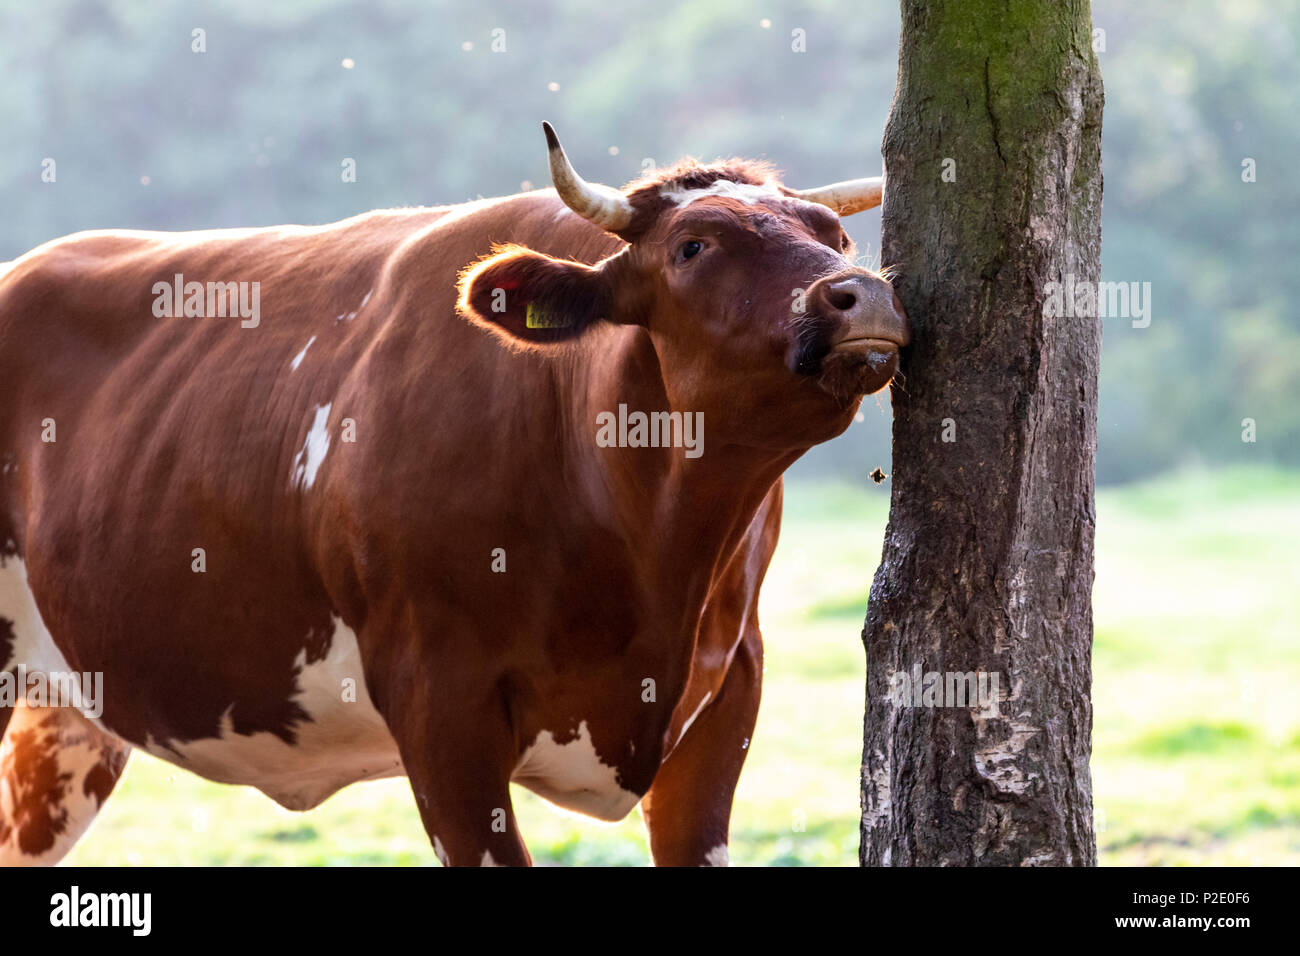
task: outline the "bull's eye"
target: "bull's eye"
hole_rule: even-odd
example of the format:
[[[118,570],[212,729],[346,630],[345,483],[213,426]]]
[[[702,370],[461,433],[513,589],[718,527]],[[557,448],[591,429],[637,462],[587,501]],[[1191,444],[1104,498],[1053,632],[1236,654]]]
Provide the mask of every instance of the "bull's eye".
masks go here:
[[[847,252],[850,248],[852,244],[852,241],[847,233],[842,233],[840,243],[842,253],[843,252]]]
[[[684,242],[679,249],[679,255],[682,260],[688,260],[694,257],[703,249],[703,245],[700,241],[692,239]]]

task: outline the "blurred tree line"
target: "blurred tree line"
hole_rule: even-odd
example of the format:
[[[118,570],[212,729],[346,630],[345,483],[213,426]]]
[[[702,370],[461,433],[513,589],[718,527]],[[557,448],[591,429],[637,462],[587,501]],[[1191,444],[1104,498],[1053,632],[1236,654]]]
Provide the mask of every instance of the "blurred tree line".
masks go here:
[[[333,220],[375,207],[445,203],[548,184],[540,120],[554,121],[584,177],[619,185],[682,154],[769,157],[797,187],[879,172],[881,135],[896,76],[898,12],[895,0],[661,1],[652,5],[570,0],[466,4],[463,0],[233,0],[205,4],[138,0],[7,0],[0,8],[0,261],[78,229],[113,227],[180,229]],[[1300,153],[1300,7],[1238,0],[1193,14],[1178,0],[1096,0],[1092,6],[1105,85],[1103,279],[1151,284],[1150,325],[1136,329],[1127,317],[1105,320],[1098,470],[1101,481],[1121,481],[1195,460],[1300,462],[1300,181],[1294,168]],[[860,426],[807,458],[805,470],[833,470],[859,481],[877,464],[888,466],[888,402],[868,399]],[[847,221],[871,265],[878,264],[879,215],[873,211]],[[1257,442],[1241,441],[1245,418],[1256,421]],[[343,181],[347,159],[355,160],[356,182]],[[1242,181],[1246,159],[1254,160],[1255,182]],[[54,159],[55,182],[42,181],[47,159]]]

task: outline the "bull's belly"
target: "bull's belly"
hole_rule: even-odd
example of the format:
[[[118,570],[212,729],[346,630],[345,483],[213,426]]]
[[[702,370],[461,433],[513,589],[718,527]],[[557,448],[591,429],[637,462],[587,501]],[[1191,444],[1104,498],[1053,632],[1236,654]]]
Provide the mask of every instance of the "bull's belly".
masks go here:
[[[222,715],[217,736],[182,742],[148,739],[142,746],[148,753],[216,782],[252,786],[290,810],[309,810],[351,783],[405,774],[396,744],[383,719],[372,704],[363,678],[358,644],[354,633],[337,617],[329,653],[322,659],[307,665],[304,653],[297,662],[297,692],[293,697],[310,719],[295,723],[293,744],[270,732],[238,733],[233,728],[230,710]]]
[[[233,729],[231,711],[222,715],[216,736],[183,741],[153,738],[122,742],[218,783],[252,786],[291,810],[311,809],[350,783],[405,774],[396,743],[368,695],[356,635],[337,617],[328,653],[322,659],[306,664],[305,651],[297,662],[295,701],[311,719],[295,723],[293,744],[270,732],[238,733]],[[520,757],[511,780],[562,808],[603,820],[617,821],[626,816],[639,801],[638,795],[619,786],[617,769],[600,760],[585,722],[580,723],[577,736],[567,740],[544,729]],[[5,637],[5,621],[13,639],[0,642],[0,672],[21,665],[28,674],[69,673],[69,665],[45,626],[28,583],[24,561],[15,556],[0,560],[0,637]],[[101,718],[83,710],[100,729],[122,740]]]
[[[183,741],[153,739],[123,741],[161,759],[217,782],[253,786],[289,809],[311,809],[349,783],[404,774],[397,746],[365,688],[358,643],[354,632],[336,617],[329,652],[320,660],[307,664],[304,651],[297,662],[295,701],[310,718],[295,724],[293,744],[270,732],[235,733],[229,710],[222,716],[216,736]],[[70,674],[69,665],[45,626],[27,580],[25,562],[13,555],[0,560],[0,672],[21,669],[25,676]],[[100,717],[105,702],[86,698],[77,705],[100,730],[118,736]]]
[[[229,713],[223,716],[219,736],[178,743],[148,740],[143,748],[152,755],[216,782],[254,787],[289,810],[311,810],[339,790],[356,782],[404,775],[404,771],[396,745],[379,715],[370,708],[374,718],[358,713],[359,703],[312,710],[313,700],[298,698],[313,720],[296,725],[297,739],[291,745],[273,733],[259,732],[248,735],[233,732]]]
[[[560,743],[553,733],[544,729],[522,755],[511,779],[559,807],[606,821],[622,820],[640,800],[639,796],[619,785],[617,769],[603,762],[595,750],[587,725],[585,721],[579,724],[577,737]]]

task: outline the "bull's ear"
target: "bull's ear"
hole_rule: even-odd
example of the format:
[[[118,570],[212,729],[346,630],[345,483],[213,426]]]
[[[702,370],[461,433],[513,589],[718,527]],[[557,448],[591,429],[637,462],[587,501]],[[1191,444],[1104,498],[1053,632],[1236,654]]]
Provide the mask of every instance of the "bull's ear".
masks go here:
[[[496,249],[492,255],[469,266],[460,276],[458,309],[467,318],[518,345],[539,346],[572,340],[600,319],[609,318],[614,298],[606,261],[595,266],[555,258],[517,246]]]

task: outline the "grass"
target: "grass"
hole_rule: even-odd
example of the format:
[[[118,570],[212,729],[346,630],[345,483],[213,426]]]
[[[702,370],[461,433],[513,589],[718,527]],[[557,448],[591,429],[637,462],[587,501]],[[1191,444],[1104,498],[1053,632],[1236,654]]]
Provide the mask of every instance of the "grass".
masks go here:
[[[1094,789],[1102,865],[1300,864],[1300,694],[1300,475],[1259,469],[1187,473],[1099,494],[1094,659]],[[799,484],[788,488],[785,528],[760,609],[768,649],[763,708],[735,804],[731,849],[734,863],[753,865],[855,865],[857,848],[858,780],[865,661],[859,634],[886,519],[888,487]],[[71,864],[375,864],[402,865],[435,863],[404,780],[355,785],[308,814],[286,812],[253,790],[212,784],[139,753],[93,831],[68,858]],[[556,811],[531,794],[515,790],[521,825],[538,864],[645,865],[649,856],[638,816],[610,826]]]

